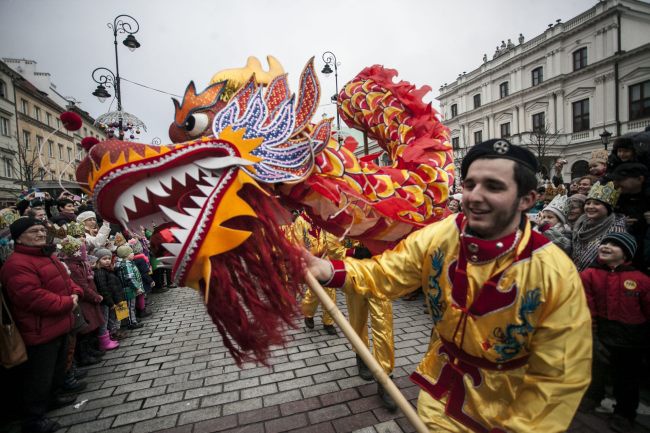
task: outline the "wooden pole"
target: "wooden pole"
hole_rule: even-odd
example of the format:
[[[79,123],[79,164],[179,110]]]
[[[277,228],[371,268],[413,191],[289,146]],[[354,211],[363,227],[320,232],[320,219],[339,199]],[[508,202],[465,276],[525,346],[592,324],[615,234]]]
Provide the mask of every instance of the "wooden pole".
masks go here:
[[[398,406],[406,416],[418,433],[429,433],[427,428],[417,414],[413,406],[409,403],[372,355],[366,345],[356,333],[350,324],[327,294],[321,285],[311,273],[308,271],[305,277],[307,283],[310,288],[318,298],[324,310],[328,312],[352,345],[357,353],[368,367],[378,382],[390,395]]]

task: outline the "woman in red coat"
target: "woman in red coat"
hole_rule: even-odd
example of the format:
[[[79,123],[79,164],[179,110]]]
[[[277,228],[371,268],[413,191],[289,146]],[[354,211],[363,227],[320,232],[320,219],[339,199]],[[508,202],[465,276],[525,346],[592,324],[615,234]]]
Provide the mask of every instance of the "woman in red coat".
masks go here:
[[[64,265],[53,255],[54,248],[46,243],[47,232],[41,222],[31,217],[23,217],[11,224],[10,229],[15,245],[14,253],[10,255],[0,271],[0,277],[8,305],[26,346],[28,357],[27,362],[22,366],[24,377],[21,388],[24,409],[26,416],[23,426],[24,432],[53,432],[60,428],[59,424],[45,417],[47,410],[53,406],[59,406],[73,402],[76,398],[66,398],[56,395],[57,389],[62,385],[67,347],[67,335],[72,330],[75,321],[72,312],[82,294],[83,290],[71,280]]]

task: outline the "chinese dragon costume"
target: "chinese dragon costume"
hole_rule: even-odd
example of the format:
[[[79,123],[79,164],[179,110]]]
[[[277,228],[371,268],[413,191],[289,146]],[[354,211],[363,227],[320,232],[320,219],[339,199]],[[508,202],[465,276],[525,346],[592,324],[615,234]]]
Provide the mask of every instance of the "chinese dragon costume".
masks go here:
[[[263,71],[258,60],[250,57],[246,68],[226,70],[215,75],[206,89],[198,94],[193,81],[187,86],[182,103],[174,100],[175,114],[169,133],[173,144],[159,146],[110,139],[93,145],[77,170],[77,181],[91,193],[97,210],[103,218],[135,231],[141,226],[158,226],[151,244],[167,254],[161,258],[171,266],[174,278],[180,284],[201,290],[207,309],[237,363],[250,360],[265,362],[270,346],[283,343],[283,326],[293,324],[303,272],[299,251],[284,236],[279,226],[289,221],[287,209],[303,208],[318,225],[338,236],[361,240],[373,250],[392,244],[415,230],[439,219],[455,174],[448,129],[441,124],[434,109],[421,100],[428,87],[418,89],[406,82],[394,83],[397,72],[377,65],[365,69],[343,87],[338,96],[340,115],[349,126],[363,131],[391,157],[392,165],[380,166],[353,153],[356,142],[349,137],[341,142],[332,129],[332,118],[310,123],[319,103],[320,89],[311,58],[301,74],[297,97],[288,90],[287,76],[278,62],[269,56],[270,71]]]

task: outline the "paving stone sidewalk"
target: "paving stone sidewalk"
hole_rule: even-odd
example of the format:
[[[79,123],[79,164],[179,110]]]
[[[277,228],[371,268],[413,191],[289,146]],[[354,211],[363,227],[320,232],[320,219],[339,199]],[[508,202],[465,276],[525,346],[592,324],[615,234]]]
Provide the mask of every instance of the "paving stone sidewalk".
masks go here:
[[[289,345],[273,351],[269,368],[251,365],[238,368],[228,354],[197,293],[190,289],[179,288],[152,297],[154,314],[140,330],[133,331],[117,350],[107,353],[102,362],[89,368],[88,388],[78,396],[77,404],[50,413],[69,433],[96,432],[102,431],[136,433],[160,431],[184,433],[225,432],[255,433],[296,432],[351,432],[366,433],[413,432],[412,427],[400,412],[393,414],[385,410],[376,394],[376,385],[358,378],[354,354],[344,336],[330,336],[323,331],[320,316],[316,316],[316,328],[310,331],[303,326],[289,331]],[[419,389],[407,379],[422,357],[428,344],[431,324],[420,299],[410,302],[399,300],[394,303],[396,358],[394,376],[397,385],[411,402],[415,403]],[[570,429],[571,433],[608,432],[605,415],[589,415],[578,413]],[[343,296],[339,296],[338,305],[346,313]],[[650,432],[638,424],[633,432]],[[647,424],[647,416],[639,420]]]

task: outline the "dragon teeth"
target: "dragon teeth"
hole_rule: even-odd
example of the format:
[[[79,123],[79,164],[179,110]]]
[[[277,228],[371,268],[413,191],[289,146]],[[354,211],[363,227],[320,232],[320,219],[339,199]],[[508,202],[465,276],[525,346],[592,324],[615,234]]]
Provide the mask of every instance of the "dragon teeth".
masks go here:
[[[177,256],[181,254],[182,245],[178,243],[164,243],[161,245],[169,251],[169,252],[175,256],[174,258],[179,257]]]
[[[203,206],[207,200],[207,197],[194,196],[190,196],[190,197],[198,206],[203,207]]]
[[[173,221],[177,223],[186,229],[191,229],[195,222],[195,220],[192,216],[181,213],[162,205],[159,205],[159,208]]]
[[[213,191],[213,187],[208,186],[204,185],[197,185],[197,186],[202,193],[206,195],[206,197],[210,195]]]
[[[180,243],[185,243],[188,238],[190,234],[190,230],[186,230],[177,228],[171,229],[172,233]]]

